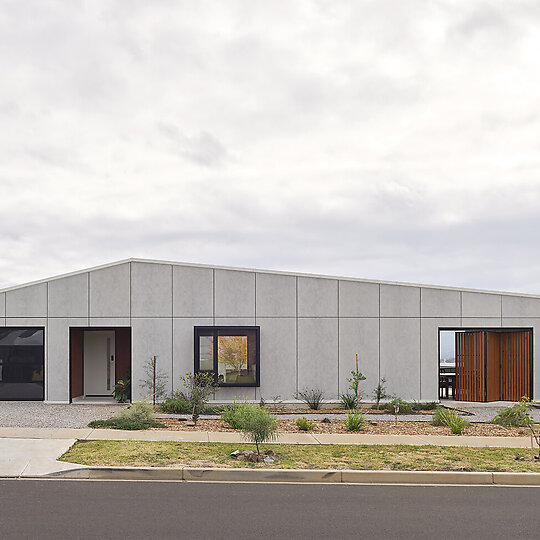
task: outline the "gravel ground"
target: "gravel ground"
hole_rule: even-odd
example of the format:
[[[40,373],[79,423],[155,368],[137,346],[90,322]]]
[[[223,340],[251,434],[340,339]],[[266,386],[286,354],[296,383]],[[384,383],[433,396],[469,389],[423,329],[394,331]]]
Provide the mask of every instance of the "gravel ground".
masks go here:
[[[0,427],[27,427],[50,428],[82,428],[86,427],[91,420],[110,418],[119,412],[121,405],[75,405],[71,404],[61,405],[32,402],[0,402]]]
[[[457,402],[443,402],[442,405],[462,411],[466,412],[472,415],[468,417],[468,420],[472,422],[490,422],[500,409],[513,404],[508,402],[495,402],[484,404],[477,404]],[[540,422],[540,409],[535,407],[531,410],[530,415],[534,422]]]

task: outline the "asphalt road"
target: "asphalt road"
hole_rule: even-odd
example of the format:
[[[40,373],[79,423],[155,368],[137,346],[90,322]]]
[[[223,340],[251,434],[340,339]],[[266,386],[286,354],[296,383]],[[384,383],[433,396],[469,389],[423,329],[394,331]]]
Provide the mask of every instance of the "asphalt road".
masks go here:
[[[384,539],[536,539],[540,537],[538,514],[540,488],[317,485],[240,484],[43,480],[14,480],[0,480],[0,536],[3,540],[20,539],[213,539],[256,540],[270,538],[297,539],[345,539],[349,538]]]

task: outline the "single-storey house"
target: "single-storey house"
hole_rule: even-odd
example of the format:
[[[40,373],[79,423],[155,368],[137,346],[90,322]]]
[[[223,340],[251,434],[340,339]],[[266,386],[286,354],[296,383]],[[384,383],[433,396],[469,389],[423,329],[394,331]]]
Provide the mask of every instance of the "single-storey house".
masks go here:
[[[323,389],[327,400],[337,400],[347,389],[347,379],[355,366],[355,354],[359,355],[359,368],[367,378],[360,384],[367,398],[382,377],[386,380],[387,392],[409,400],[431,401],[440,399],[440,345],[442,332],[455,333],[454,398],[465,400],[484,401],[540,396],[539,368],[540,358],[536,342],[540,321],[540,296],[283,272],[134,259],[130,259],[0,290],[0,400],[43,400],[50,403],[65,403],[97,396],[111,396],[115,382],[126,374],[131,377],[134,401],[148,393],[141,387],[145,362],[156,355],[159,370],[166,374],[169,392],[180,389],[180,376],[193,371],[211,371],[220,387],[214,397],[216,402],[237,399],[294,401],[299,390]]]

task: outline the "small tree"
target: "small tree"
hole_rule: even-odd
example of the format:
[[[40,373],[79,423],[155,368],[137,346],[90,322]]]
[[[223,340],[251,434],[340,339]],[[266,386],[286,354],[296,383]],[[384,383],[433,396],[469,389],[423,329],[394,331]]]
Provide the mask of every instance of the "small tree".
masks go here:
[[[356,397],[356,410],[360,409],[359,408],[360,396],[360,392],[359,383],[367,378],[359,371],[358,367],[358,354],[356,354],[356,369],[351,372],[351,377],[347,378],[347,380],[350,384],[349,383],[349,387]]]
[[[206,406],[210,397],[214,392],[217,386],[213,376],[211,373],[203,373],[201,372],[196,374],[188,373],[180,379],[184,385],[185,389],[184,395],[189,400],[192,410],[192,419],[195,424]]]
[[[239,421],[239,425],[245,438],[256,445],[257,455],[260,456],[260,451],[259,444],[275,439],[277,434],[277,419],[265,409],[256,406],[248,405],[244,405],[239,411],[240,416]]]
[[[386,386],[386,380],[383,376],[379,381],[378,385],[375,388],[372,395],[376,402],[376,406],[378,410],[380,405],[381,400],[388,399],[386,398],[392,397],[387,393]]]
[[[156,405],[156,401],[161,401],[166,397],[167,393],[168,375],[160,369],[158,368],[157,361],[157,356],[154,356],[147,360],[144,365],[144,377],[141,381],[141,386],[146,389],[147,389],[152,399],[152,403],[155,411]]]

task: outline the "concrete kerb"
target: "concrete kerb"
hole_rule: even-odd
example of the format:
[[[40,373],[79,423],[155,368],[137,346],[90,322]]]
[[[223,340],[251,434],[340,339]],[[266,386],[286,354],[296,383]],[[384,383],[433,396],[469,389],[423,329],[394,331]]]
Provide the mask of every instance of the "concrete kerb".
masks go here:
[[[400,484],[423,485],[496,485],[519,486],[540,486],[540,473],[468,472],[438,471],[401,471],[282,469],[212,468],[198,468],[186,467],[180,468],[89,467],[52,473],[44,476],[50,478],[67,479],[172,481],[203,482],[323,483],[338,484]]]

